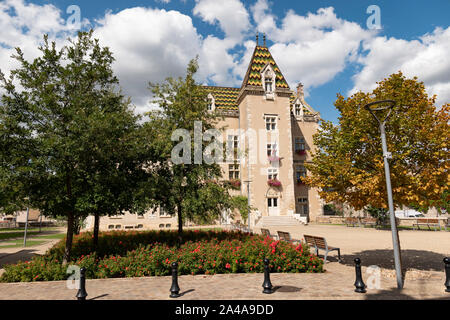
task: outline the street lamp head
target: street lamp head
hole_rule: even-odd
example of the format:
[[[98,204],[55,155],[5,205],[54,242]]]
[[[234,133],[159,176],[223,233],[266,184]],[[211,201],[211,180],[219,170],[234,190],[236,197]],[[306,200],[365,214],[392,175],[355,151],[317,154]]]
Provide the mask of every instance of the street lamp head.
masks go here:
[[[367,109],[380,124],[385,122],[389,117],[392,111],[392,110],[396,103],[394,100],[379,100],[381,101],[376,101],[365,105],[364,108]],[[388,113],[383,121],[380,121],[376,115],[375,116],[375,111],[381,111],[384,110],[389,110]],[[382,105],[378,107],[372,107],[376,105]]]

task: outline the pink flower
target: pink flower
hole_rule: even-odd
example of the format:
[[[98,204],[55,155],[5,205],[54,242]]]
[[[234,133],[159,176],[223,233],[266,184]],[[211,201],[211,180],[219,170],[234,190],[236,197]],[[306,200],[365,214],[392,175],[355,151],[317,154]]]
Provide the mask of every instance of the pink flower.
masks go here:
[[[231,266],[228,262],[225,266],[228,270]]]

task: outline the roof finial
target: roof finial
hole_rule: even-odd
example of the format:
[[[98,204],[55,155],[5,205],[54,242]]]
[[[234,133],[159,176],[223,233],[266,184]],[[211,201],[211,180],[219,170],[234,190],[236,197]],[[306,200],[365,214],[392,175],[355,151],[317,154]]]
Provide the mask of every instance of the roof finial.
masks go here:
[[[256,36],[256,44],[258,47],[259,43],[259,34],[257,31]]]
[[[266,35],[264,32],[263,37],[263,46],[266,47]]]

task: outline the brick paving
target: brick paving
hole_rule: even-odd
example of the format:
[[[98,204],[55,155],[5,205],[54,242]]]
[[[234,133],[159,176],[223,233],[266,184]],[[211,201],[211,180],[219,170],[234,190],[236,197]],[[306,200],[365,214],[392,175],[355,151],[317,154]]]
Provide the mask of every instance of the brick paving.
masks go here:
[[[329,258],[330,262],[325,265],[326,272],[322,274],[271,274],[271,280],[276,290],[273,294],[267,295],[262,293],[263,274],[248,274],[180,276],[179,281],[182,295],[178,300],[242,300],[298,300],[321,299],[329,300],[342,299],[450,299],[450,293],[446,293],[444,285],[445,277],[442,258],[450,254],[450,232],[400,231],[403,266],[407,271],[404,289],[400,292],[396,288],[395,273],[393,269],[392,239],[389,231],[324,225],[310,225],[308,226],[270,227],[272,234],[279,230],[290,232],[294,238],[302,238],[304,234],[325,236],[330,245],[340,247],[344,260],[342,264],[337,263],[334,253]],[[138,300],[169,299],[169,291],[172,277],[144,277],[138,278],[104,279],[87,280],[86,285],[89,299]],[[73,300],[77,290],[66,288],[66,280],[52,282],[18,283],[0,283],[0,300],[33,300],[37,299],[58,300]],[[381,272],[380,289],[367,289],[367,294],[354,293],[355,274],[353,260],[356,256],[361,257],[364,282],[369,285],[367,267],[371,265],[379,265]]]
[[[313,299],[336,300],[387,299],[392,300],[403,299],[441,299],[450,300],[450,293],[446,293],[444,285],[445,277],[443,272],[434,272],[426,279],[406,280],[405,287],[402,291],[397,291],[395,278],[382,275],[380,282],[380,289],[367,289],[367,293],[363,294],[355,293],[353,284],[355,280],[354,268],[332,262],[326,265],[327,272],[320,274],[271,274],[271,281],[276,291],[269,295],[262,293],[263,274],[236,274],[207,276],[203,275],[192,276],[188,275],[179,277],[179,284],[182,296],[177,300],[309,300]],[[152,277],[109,279],[90,279],[86,280],[87,299],[102,300],[169,300],[169,291],[171,284],[171,276],[164,277]],[[77,289],[67,289],[67,281],[55,281],[51,282],[17,283],[0,283],[0,300],[74,300]],[[367,284],[368,274],[363,266],[363,277]]]

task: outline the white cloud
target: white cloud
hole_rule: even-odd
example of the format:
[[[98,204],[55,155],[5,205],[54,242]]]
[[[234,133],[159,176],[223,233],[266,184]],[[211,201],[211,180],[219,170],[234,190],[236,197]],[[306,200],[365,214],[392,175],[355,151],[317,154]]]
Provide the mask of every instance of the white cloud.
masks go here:
[[[59,9],[52,5],[48,4],[42,6],[30,3],[26,4],[23,0],[7,0],[0,3],[0,32],[0,68],[7,76],[10,71],[18,66],[17,62],[10,57],[15,53],[15,48],[20,47],[24,53],[25,59],[32,59],[39,55],[38,45],[42,43],[44,33],[49,34],[49,40],[53,40],[60,44],[62,44],[68,36],[73,35],[73,30],[70,25],[68,26],[63,18]],[[85,19],[84,24],[89,23]]]
[[[228,0],[219,2],[216,0],[196,0],[196,5],[193,10],[194,15],[201,17],[206,22],[213,24],[218,23],[221,29],[225,34],[228,39],[233,40],[232,44],[236,44],[242,40],[244,35],[248,30],[250,28],[249,15],[244,5],[238,0]]]
[[[271,14],[267,0],[259,0],[251,8],[254,19],[257,23],[258,30],[267,33],[267,37],[275,43],[270,49],[281,70],[293,88],[296,82],[302,82],[306,89],[324,84],[331,80],[349,64],[356,59],[362,42],[371,38],[375,34],[364,29],[356,23],[347,21],[337,17],[332,7],[319,9],[316,13],[309,13],[305,16],[298,15],[290,9],[281,22],[281,27],[277,27],[275,16]]]
[[[395,38],[378,37],[365,44],[364,49],[368,51],[366,56],[361,56],[358,61],[363,67],[361,71],[354,76],[355,87],[349,92],[349,95],[359,90],[366,91],[373,90],[376,86],[376,82],[386,78],[387,76],[400,70],[409,78],[416,76],[425,83],[426,88],[429,94],[437,94],[438,98],[437,103],[438,105],[450,102],[450,26],[447,29],[437,28],[431,33],[423,36],[416,40],[409,41]]]
[[[166,78],[170,76],[176,77],[184,75],[188,62],[200,52],[201,44],[201,39],[192,23],[192,19],[188,16],[175,11],[137,7],[123,10],[115,14],[107,13],[101,21],[97,21],[99,25],[95,31],[95,37],[99,38],[102,45],[110,47],[115,57],[114,69],[118,76],[125,93],[132,96],[138,112],[148,111],[148,102],[150,98],[150,92],[147,88],[148,82],[161,82]]]

